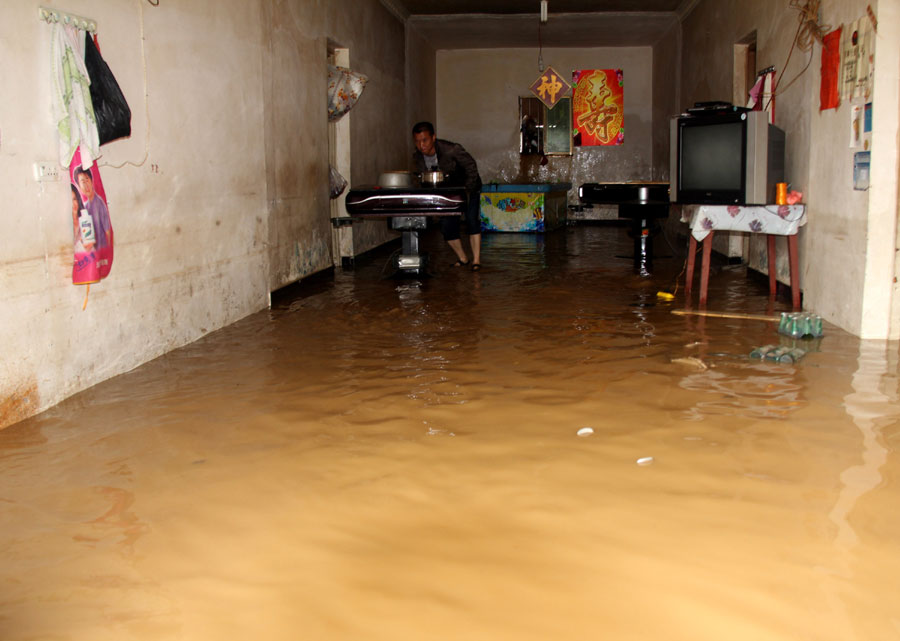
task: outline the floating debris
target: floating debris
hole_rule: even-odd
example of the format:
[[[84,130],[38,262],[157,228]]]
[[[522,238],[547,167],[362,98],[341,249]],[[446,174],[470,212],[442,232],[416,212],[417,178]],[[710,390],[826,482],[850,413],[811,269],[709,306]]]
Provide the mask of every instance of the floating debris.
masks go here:
[[[454,432],[443,429],[429,427],[427,433],[430,436],[434,436],[441,435],[445,434],[451,437],[455,436]]]
[[[641,466],[646,466],[652,464],[654,460],[652,456],[647,457],[638,458],[636,462],[636,463]]]
[[[806,350],[784,346],[767,345],[753,349],[750,353],[750,358],[769,360],[789,364],[796,363],[806,355]]]
[[[708,369],[708,365],[700,359],[695,357],[684,357],[672,359],[671,363],[677,363],[691,366],[696,368],[702,371]]]
[[[592,427],[582,427],[577,431],[577,435],[581,437],[592,435],[594,431]]]

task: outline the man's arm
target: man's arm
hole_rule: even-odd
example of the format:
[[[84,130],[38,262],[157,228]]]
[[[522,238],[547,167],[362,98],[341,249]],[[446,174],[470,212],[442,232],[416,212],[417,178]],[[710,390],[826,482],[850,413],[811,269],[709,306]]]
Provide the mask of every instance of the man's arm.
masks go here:
[[[425,171],[425,166],[424,157],[420,151],[416,150],[412,155],[411,159],[412,163],[411,166],[413,172],[420,173]]]
[[[454,143],[451,149],[451,155],[459,166],[464,170],[465,176],[465,188],[469,191],[476,191],[480,189],[482,185],[476,162],[472,156],[468,153],[462,145]]]

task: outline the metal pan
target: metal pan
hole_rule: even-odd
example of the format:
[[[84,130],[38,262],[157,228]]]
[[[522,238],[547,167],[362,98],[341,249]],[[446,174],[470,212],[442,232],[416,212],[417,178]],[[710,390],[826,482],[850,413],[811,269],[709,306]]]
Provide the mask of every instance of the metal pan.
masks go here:
[[[417,174],[407,171],[390,171],[380,174],[378,181],[378,185],[385,188],[404,188],[417,186],[418,180]]]
[[[443,182],[447,176],[441,171],[427,171],[420,174],[420,178],[423,185],[434,186]]]

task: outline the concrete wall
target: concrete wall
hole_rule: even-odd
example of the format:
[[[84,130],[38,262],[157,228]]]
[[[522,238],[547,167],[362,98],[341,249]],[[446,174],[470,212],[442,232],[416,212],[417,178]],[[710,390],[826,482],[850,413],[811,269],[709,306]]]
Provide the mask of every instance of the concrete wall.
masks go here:
[[[405,35],[404,24],[376,0],[361,2],[354,0],[332,0],[322,3],[309,0],[308,4],[327,7],[326,32],[343,47],[350,49],[351,68],[366,75],[369,79],[362,98],[350,114],[351,118],[352,173],[348,178],[350,186],[376,182],[380,173],[397,167],[406,168],[405,159],[410,151],[402,117],[407,105]],[[367,221],[352,227],[354,255],[358,255],[400,236],[397,232],[389,231],[383,221]]]
[[[585,182],[654,179],[653,137],[653,51],[647,47],[586,48],[543,49],[543,62],[570,79],[574,69],[623,68],[625,109],[625,143],[621,146],[576,148],[572,157],[553,156],[545,166],[519,158],[519,131],[518,97],[531,95],[529,87],[539,76],[536,49],[490,49],[439,51],[437,55],[437,136],[462,143],[478,162],[482,179],[486,182],[570,182],[575,186]],[[570,195],[570,201],[575,202],[577,196]]]
[[[411,129],[416,122],[423,121],[436,122],[436,49],[413,27],[409,27],[407,33],[407,64],[408,94],[406,120],[409,145],[409,156],[413,152]],[[408,167],[409,163],[408,157],[402,168]]]
[[[7,184],[0,249],[0,283],[5,299],[0,311],[0,339],[5,346],[0,367],[0,427],[29,416],[80,390],[125,371],[266,306],[270,290],[331,266],[325,97],[325,61],[328,38],[351,48],[351,60],[371,80],[353,116],[353,180],[371,180],[375,171],[406,159],[409,150],[405,123],[392,116],[406,109],[404,26],[375,0],[320,2],[313,0],[198,0],[151,5],[143,0],[20,0],[0,8],[0,73],[16,97],[0,102],[0,169]],[[115,234],[115,259],[110,277],[92,287],[84,311],[85,287],[71,284],[72,252],[71,196],[67,182],[36,183],[32,176],[32,163],[58,158],[55,128],[50,108],[49,26],[37,19],[41,4],[97,20],[100,45],[133,110],[132,137],[102,146],[101,171]],[[375,224],[358,234],[355,247],[359,253],[394,236]]]
[[[653,47],[653,98],[652,143],[653,173],[657,180],[669,180],[669,150],[670,141],[669,122],[672,117],[682,112],[685,106],[681,104],[678,65],[681,55],[681,27],[676,23]]]

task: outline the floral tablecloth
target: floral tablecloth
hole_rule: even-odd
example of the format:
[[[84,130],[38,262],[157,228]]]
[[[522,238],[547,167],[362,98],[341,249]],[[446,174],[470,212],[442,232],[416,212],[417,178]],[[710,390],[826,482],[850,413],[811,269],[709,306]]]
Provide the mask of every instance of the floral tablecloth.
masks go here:
[[[792,235],[797,233],[799,227],[807,223],[806,205],[799,204],[795,205],[770,205],[748,206],[726,205],[682,205],[681,222],[689,223],[694,238],[701,242],[712,231],[737,231],[781,235]]]

